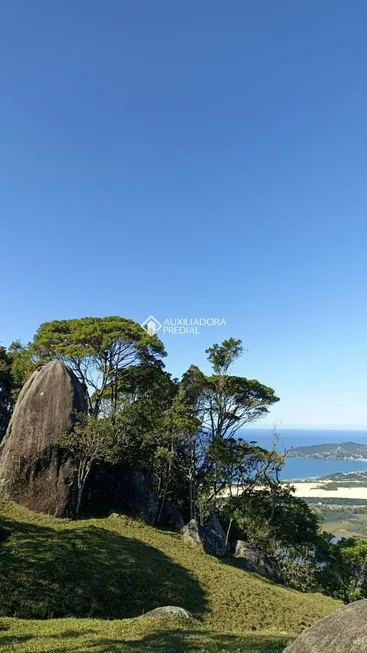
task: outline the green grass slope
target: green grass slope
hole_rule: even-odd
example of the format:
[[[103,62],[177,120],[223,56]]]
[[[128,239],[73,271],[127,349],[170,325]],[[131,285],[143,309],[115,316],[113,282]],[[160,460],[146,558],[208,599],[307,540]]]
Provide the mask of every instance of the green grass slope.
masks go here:
[[[303,594],[281,587],[239,568],[234,559],[218,560],[191,548],[180,539],[179,535],[161,531],[124,517],[71,521],[36,515],[13,505],[1,505],[0,513],[0,644],[5,652],[30,653],[34,651],[93,651],[100,653],[119,651],[209,651],[239,651],[253,653],[278,652],[284,648],[285,638],[334,610],[339,603],[319,594]],[[197,620],[194,625],[179,628],[151,620],[135,619],[145,612],[159,606],[169,604],[183,607],[191,611]],[[49,621],[23,621],[48,619]]]
[[[290,640],[284,636],[264,633],[238,634],[206,628],[200,625],[185,626],[148,619],[140,619],[108,621],[79,619],[64,619],[45,621],[24,621],[12,619],[4,619],[0,625],[0,650],[4,653],[189,653],[281,653]]]

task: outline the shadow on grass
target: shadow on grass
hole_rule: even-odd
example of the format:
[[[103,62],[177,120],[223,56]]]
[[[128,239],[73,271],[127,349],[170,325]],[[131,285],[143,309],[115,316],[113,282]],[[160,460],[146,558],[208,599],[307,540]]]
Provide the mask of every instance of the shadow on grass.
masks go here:
[[[20,644],[24,643],[24,642],[32,640],[34,638],[30,635],[11,635],[7,636],[5,634],[4,636],[0,636],[0,647],[13,645]]]
[[[221,564],[233,567],[240,570],[251,574],[264,583],[274,586],[275,585],[283,586],[284,588],[284,583],[278,583],[264,576],[252,571],[250,571],[246,568],[244,560],[241,558],[233,556],[226,556],[220,559]]]
[[[136,641],[130,641],[102,640],[95,645],[96,653],[150,653],[154,652],[163,653],[185,653],[189,652],[208,653],[241,653],[282,653],[287,643],[283,638],[259,636],[249,636],[221,634],[210,631],[176,631],[168,632],[157,632],[147,635]]]
[[[217,653],[240,653],[282,653],[285,647],[289,642],[283,637],[276,636],[272,637],[259,635],[230,635],[201,629],[195,630],[177,628],[176,630],[159,631],[142,636],[139,640],[101,638],[99,634],[93,639],[79,644],[76,638],[66,649],[63,645],[57,646],[56,642],[62,635],[50,637],[36,636],[34,638],[26,636],[4,638],[5,642],[0,640],[0,645],[12,644],[12,650],[17,651],[17,642],[21,645],[29,639],[38,640],[37,651],[51,651],[55,653],[86,651],[93,653]],[[34,641],[28,651],[27,647],[21,646],[22,653],[31,653],[34,649]],[[74,637],[83,636],[82,632],[76,632]]]
[[[184,568],[176,564],[158,550],[141,542],[95,526],[58,530],[44,526],[16,522],[9,519],[0,519],[0,529],[7,532],[7,538],[0,545],[0,615],[34,619],[70,616],[82,617],[119,618],[135,617],[161,605],[178,605],[189,610],[198,618],[204,612],[206,603],[203,590]]]

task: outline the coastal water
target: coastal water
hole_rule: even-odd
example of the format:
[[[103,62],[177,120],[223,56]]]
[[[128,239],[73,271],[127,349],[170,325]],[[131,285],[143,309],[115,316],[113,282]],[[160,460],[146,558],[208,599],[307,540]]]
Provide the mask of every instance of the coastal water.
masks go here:
[[[281,452],[297,447],[328,443],[339,443],[351,441],[361,444],[367,444],[367,431],[321,429],[323,430],[290,429],[276,429],[280,435],[277,449]],[[281,474],[282,480],[289,480],[314,478],[340,472],[350,472],[367,471],[367,462],[359,461],[346,461],[298,458],[288,458]],[[255,441],[258,445],[268,449],[272,447],[273,438],[271,429],[251,428],[244,428],[239,432],[239,436],[248,441]]]

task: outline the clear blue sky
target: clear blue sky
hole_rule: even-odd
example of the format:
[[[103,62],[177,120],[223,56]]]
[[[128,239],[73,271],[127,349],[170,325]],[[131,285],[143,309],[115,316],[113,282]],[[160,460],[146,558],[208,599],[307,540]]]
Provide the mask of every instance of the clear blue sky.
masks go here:
[[[366,0],[251,0],[97,0],[15,0],[0,4],[0,186],[2,286],[0,340],[6,346],[14,339],[30,340],[41,321],[90,315],[121,315],[141,322],[152,313],[160,322],[166,317],[224,317],[228,327],[203,329],[199,336],[164,336],[168,369],[179,376],[192,362],[205,368],[205,347],[231,336],[242,338],[247,351],[236,371],[272,386],[282,398],[267,423],[279,417],[284,425],[367,425],[367,77]]]

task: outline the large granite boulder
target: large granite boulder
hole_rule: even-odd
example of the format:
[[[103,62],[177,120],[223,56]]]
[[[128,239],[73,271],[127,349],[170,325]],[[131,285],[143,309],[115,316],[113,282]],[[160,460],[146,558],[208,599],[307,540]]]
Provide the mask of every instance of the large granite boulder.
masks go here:
[[[243,568],[250,572],[256,573],[265,577],[277,583],[283,584],[284,580],[280,569],[276,562],[257,549],[256,547],[242,540],[237,540],[234,544],[234,553],[241,561]]]
[[[69,454],[59,446],[60,437],[72,429],[75,413],[86,410],[86,400],[81,385],[72,371],[59,361],[52,361],[35,371],[22,389],[4,439],[0,447],[0,494],[36,512],[46,513],[59,517],[74,516],[76,504],[75,479],[75,469]]]
[[[143,615],[144,618],[162,618],[174,620],[193,620],[192,614],[188,611],[180,607],[176,606],[164,606],[155,609],[148,612]]]
[[[309,628],[306,629],[290,646],[285,649],[284,653],[363,653],[367,651],[367,600],[361,600],[340,608],[329,616],[322,619]]]
[[[228,548],[226,542],[226,536],[219,521],[215,515],[211,515],[213,516],[203,525],[198,524],[197,520],[193,519],[181,529],[181,534],[184,540],[191,545],[211,555],[222,557],[227,553]]]

